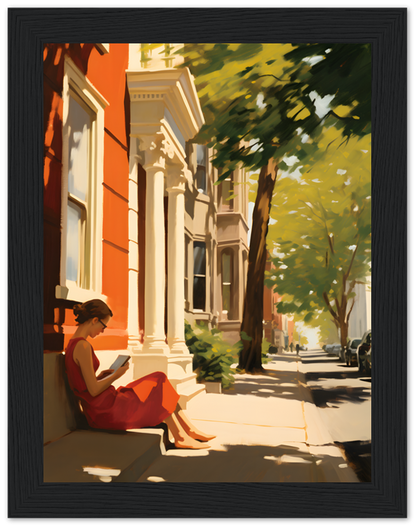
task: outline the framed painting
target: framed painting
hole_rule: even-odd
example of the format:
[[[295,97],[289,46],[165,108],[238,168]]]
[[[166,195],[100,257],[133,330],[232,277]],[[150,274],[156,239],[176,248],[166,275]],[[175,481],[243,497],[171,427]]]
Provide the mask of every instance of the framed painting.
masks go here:
[[[407,8],[397,7],[266,7],[254,8],[114,7],[84,8],[9,7],[7,48],[7,211],[7,394],[8,518],[407,518],[407,237],[407,142]],[[221,166],[221,140],[214,146],[220,153],[216,164],[203,137],[192,145],[188,144],[206,124],[217,128],[229,138],[235,131],[223,128],[219,112],[214,119],[205,118],[192,76],[173,64],[183,58],[173,45],[154,43],[183,41],[213,48],[213,43],[227,42],[242,54],[240,68],[253,86],[267,71],[242,70],[247,55],[261,42],[271,54],[268,65],[276,61],[275,45],[313,44],[328,55],[338,45],[371,48],[371,99],[352,123],[371,121],[371,149],[360,148],[371,155],[371,181],[365,182],[372,195],[371,232],[371,326],[377,351],[371,385],[372,478],[364,479],[257,479],[246,476],[226,479],[164,480],[145,470],[143,479],[111,481],[116,474],[85,467],[78,480],[46,476],[43,447],[71,429],[60,408],[45,403],[45,370],[52,379],[48,389],[55,390],[54,377],[63,366],[60,352],[67,347],[79,327],[72,310],[93,298],[110,303],[115,315],[98,318],[95,347],[102,352],[102,366],[110,367],[117,354],[126,351],[131,359],[129,383],[134,381],[138,372],[166,371],[192,415],[193,398],[202,388],[208,392],[219,378],[212,366],[205,371],[201,357],[223,353],[222,387],[233,391],[231,368],[239,345],[240,367],[253,374],[260,365],[247,361],[256,310],[244,321],[244,277],[249,273],[249,235],[253,248],[261,228],[249,219],[255,204],[249,205],[248,174],[237,164],[227,171]],[[305,343],[303,325],[266,328],[263,315],[259,324],[283,362]],[[297,450],[263,450],[253,470],[268,470],[270,462],[281,464],[299,455]],[[267,280],[276,280],[273,266],[288,264],[277,249],[266,273]],[[212,217],[201,213],[215,203],[222,237],[215,238]],[[268,209],[278,225],[279,215],[291,214],[283,201]],[[365,172],[366,160],[352,152],[349,166]],[[272,374],[258,394],[266,400],[275,389]],[[221,453],[201,457],[201,471],[207,469],[207,461],[221,464]],[[288,193],[301,191],[295,176],[282,183]],[[258,109],[267,106],[267,91],[253,102]],[[213,407],[204,410],[204,424],[214,422]],[[185,458],[178,456],[173,467],[180,473]],[[116,451],[120,450],[117,432],[110,437]],[[342,346],[347,345],[346,333],[339,323]],[[212,343],[199,356],[203,339]],[[223,87],[218,106],[229,97]],[[212,328],[217,328],[228,337],[222,341]],[[129,435],[130,449],[136,448],[135,438]],[[298,116],[303,108],[287,108]],[[243,232],[236,242],[233,232]],[[345,169],[333,176],[343,178]],[[287,157],[284,166],[291,172]],[[157,72],[165,68],[163,79]]]

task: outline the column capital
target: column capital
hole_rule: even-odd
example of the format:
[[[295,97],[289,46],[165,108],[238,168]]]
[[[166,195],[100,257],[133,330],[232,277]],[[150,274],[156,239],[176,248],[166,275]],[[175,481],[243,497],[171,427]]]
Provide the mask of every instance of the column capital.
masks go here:
[[[167,175],[167,187],[166,189],[168,193],[185,193],[185,188],[186,182],[191,176],[191,171],[186,167],[182,165],[169,165]]]
[[[146,170],[152,167],[154,167],[165,170],[167,159],[173,159],[175,152],[174,147],[161,131],[155,134],[138,136],[140,143],[140,149],[144,156],[144,161],[143,168]]]

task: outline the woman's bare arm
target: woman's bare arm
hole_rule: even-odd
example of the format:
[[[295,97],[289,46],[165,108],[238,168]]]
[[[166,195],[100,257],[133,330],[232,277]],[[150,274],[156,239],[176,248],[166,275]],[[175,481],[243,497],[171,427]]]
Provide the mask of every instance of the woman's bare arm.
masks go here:
[[[129,367],[128,363],[118,369],[110,375],[100,380],[98,380],[95,374],[93,363],[91,345],[86,341],[84,340],[77,343],[75,347],[73,357],[75,361],[79,366],[88,391],[94,398],[108,388],[111,384],[125,373]]]

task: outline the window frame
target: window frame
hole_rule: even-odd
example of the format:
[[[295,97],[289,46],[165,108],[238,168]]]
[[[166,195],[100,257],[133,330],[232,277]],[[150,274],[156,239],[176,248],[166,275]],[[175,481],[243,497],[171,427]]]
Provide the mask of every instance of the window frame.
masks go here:
[[[104,110],[109,104],[106,100],[76,66],[70,58],[65,57],[62,98],[63,102],[62,169],[61,207],[61,245],[60,284],[56,286],[55,294],[56,298],[82,302],[92,298],[106,300],[106,296],[102,294],[102,241],[103,215],[103,170],[104,148]],[[89,175],[89,190],[88,203],[84,203],[75,196],[69,193],[68,185],[69,163],[69,107],[72,91],[75,95],[75,101],[78,97],[88,109],[91,116]],[[85,267],[86,258],[80,259],[80,271],[82,275],[78,283],[67,279],[67,233],[68,205],[69,201],[84,209],[85,218],[83,224],[84,247],[88,244],[90,249],[89,266]],[[88,275],[88,286],[85,288],[86,276]]]
[[[221,253],[221,311],[223,314],[227,312],[227,318],[233,317],[233,306],[232,304],[233,296],[234,272],[233,274],[234,260],[234,251],[230,248],[225,248]],[[229,256],[229,282],[224,282],[224,258]],[[224,309],[224,290],[225,286],[229,288],[229,309],[227,310]]]
[[[230,183],[230,189],[229,191],[230,195],[234,195],[234,171],[232,171],[228,177],[221,181],[218,186],[219,200],[218,198],[219,208],[219,212],[234,212],[234,197],[228,200],[224,199],[225,187],[225,182]],[[218,177],[220,177],[222,171],[218,170]]]
[[[207,245],[206,241],[202,240],[193,240],[193,271],[192,308],[194,313],[206,313],[207,297]],[[195,248],[196,244],[203,245],[205,252],[205,274],[195,274]],[[204,309],[199,308],[195,308],[195,278],[203,278],[205,283],[204,298]]]
[[[79,210],[81,223],[79,230],[79,237],[80,241],[79,250],[79,255],[78,276],[76,281],[72,281],[67,278],[66,282],[70,284],[72,288],[77,287],[83,289],[88,289],[90,274],[89,272],[87,281],[87,263],[86,258],[91,259],[90,252],[85,250],[86,244],[90,243],[89,230],[91,230],[86,228],[90,221],[90,206],[92,186],[91,183],[91,177],[89,177],[87,183],[86,200],[82,199],[68,189],[67,200],[67,218],[68,216],[68,208],[72,203],[72,207]],[[96,116],[70,84],[69,89],[69,102],[72,98],[90,117],[90,128],[88,140],[88,149],[89,153],[88,162],[88,171],[90,175],[93,169],[92,165],[93,145],[94,137],[96,134]]]
[[[208,193],[208,146],[201,144],[196,144],[195,153],[195,185],[198,191],[202,194],[207,195]],[[204,148],[205,152],[205,165],[198,164],[198,147]],[[204,171],[204,185],[199,188],[197,176],[200,169]]]

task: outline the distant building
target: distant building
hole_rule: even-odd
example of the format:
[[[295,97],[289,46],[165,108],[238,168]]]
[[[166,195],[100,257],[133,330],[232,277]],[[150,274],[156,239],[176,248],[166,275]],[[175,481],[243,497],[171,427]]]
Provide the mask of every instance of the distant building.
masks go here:
[[[354,306],[350,316],[348,333],[349,338],[357,338],[362,337],[367,330],[371,329],[371,276],[366,278],[370,285],[356,284],[353,290],[355,294],[354,302]]]
[[[277,306],[281,299],[281,295],[264,285],[263,310],[263,335],[268,341],[273,346],[280,352],[285,348],[287,348],[293,340],[294,322],[291,316],[278,313]],[[266,261],[266,271],[272,270],[273,266],[270,260]]]

